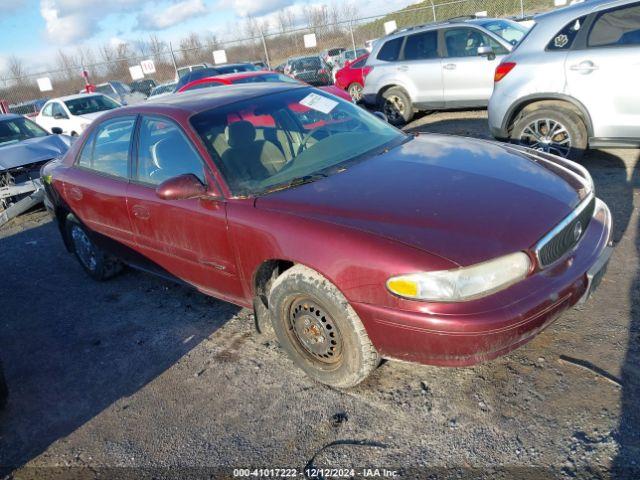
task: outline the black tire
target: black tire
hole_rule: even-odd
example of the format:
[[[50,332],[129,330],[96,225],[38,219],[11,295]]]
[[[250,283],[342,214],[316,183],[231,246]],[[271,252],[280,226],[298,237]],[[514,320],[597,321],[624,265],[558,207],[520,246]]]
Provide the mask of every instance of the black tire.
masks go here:
[[[350,388],[361,382],[375,369],[379,362],[379,356],[371,342],[359,317],[339,290],[320,274],[302,265],[296,265],[285,272],[276,279],[270,291],[269,306],[274,330],[281,345],[293,361],[308,375],[317,381],[336,388]]]
[[[389,123],[398,126],[403,125],[410,122],[414,115],[414,109],[410,98],[406,92],[401,88],[397,87],[393,87],[384,91],[381,96],[381,111],[387,116]]]
[[[3,409],[6,405],[8,397],[8,388],[4,374],[3,366],[0,360],[0,409]]]
[[[106,280],[116,275],[121,272],[123,268],[123,264],[115,257],[106,253],[94,243],[88,230],[80,223],[76,217],[70,214],[67,218],[65,227],[68,238],[73,251],[78,261],[88,275],[95,280],[100,281]]]
[[[583,156],[588,145],[588,133],[584,122],[578,113],[561,102],[539,102],[528,106],[513,120],[510,130],[511,140],[519,144],[574,160],[578,160]]]
[[[349,85],[347,90],[354,102],[359,102],[362,100],[362,96],[363,86],[357,82],[353,82],[353,83]]]

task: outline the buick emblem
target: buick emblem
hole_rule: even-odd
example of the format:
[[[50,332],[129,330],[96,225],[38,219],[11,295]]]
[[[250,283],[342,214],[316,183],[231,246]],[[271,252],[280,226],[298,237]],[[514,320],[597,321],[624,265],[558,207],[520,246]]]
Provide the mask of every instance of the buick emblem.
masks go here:
[[[577,241],[580,237],[583,231],[582,223],[579,221],[575,224],[573,231],[574,240]]]

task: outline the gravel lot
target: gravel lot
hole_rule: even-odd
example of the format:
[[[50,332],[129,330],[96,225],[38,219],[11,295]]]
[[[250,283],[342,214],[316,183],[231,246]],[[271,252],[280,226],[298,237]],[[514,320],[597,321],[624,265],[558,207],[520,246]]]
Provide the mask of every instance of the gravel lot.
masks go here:
[[[640,292],[638,217],[640,178],[638,150],[591,151],[584,161],[597,183],[598,195],[608,203],[614,215],[616,248],[607,275],[596,294],[582,310],[570,310],[532,342],[505,357],[475,367],[450,369],[386,362],[362,385],[350,391],[337,391],[312,382],[287,359],[272,339],[254,333],[251,312],[132,270],[106,283],[91,282],[63,246],[56,227],[42,210],[29,213],[0,230],[1,299],[0,350],[10,389],[9,407],[0,414],[0,474],[13,478],[168,478],[232,478],[234,468],[318,467],[387,468],[403,478],[477,478],[640,477]],[[425,114],[406,129],[488,137],[485,111]]]

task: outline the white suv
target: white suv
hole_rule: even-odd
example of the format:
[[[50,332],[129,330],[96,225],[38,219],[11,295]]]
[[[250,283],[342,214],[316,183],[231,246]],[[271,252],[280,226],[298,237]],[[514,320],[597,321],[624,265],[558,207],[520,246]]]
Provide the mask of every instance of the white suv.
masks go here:
[[[574,159],[579,158],[587,147],[622,146],[640,146],[640,2],[636,0],[600,1],[595,0],[577,4],[535,17],[535,25],[512,53],[502,61],[495,73],[495,87],[489,103],[489,126],[494,137],[520,143],[539,150]]]
[[[504,19],[482,18],[450,21],[405,29],[377,41],[367,61],[367,72],[363,93],[363,103],[381,108],[392,124],[408,123],[416,110],[434,110],[481,107],[486,106],[492,91],[494,71],[499,62],[527,32],[526,28],[513,21]]]

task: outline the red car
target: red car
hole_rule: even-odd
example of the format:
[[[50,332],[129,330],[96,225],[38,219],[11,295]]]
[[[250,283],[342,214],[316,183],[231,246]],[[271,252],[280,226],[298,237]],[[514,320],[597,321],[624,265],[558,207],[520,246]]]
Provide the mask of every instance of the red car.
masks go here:
[[[227,74],[204,78],[193,81],[180,88],[177,93],[189,91],[221,85],[226,85],[252,83],[260,83],[267,82],[305,84],[301,82],[281,73],[268,71],[253,71],[246,72]],[[350,101],[351,97],[345,93],[343,89],[337,88],[335,85],[316,87],[327,92]]]
[[[359,57],[352,62],[346,62],[344,67],[336,72],[336,76],[335,85],[341,89],[348,91],[348,92],[354,101],[360,101],[362,97],[362,91],[364,86],[365,78],[370,68],[365,65],[369,55],[368,53]]]
[[[603,275],[610,252],[611,216],[606,204],[595,197],[592,179],[583,167],[555,156],[505,144],[445,135],[407,135],[357,106],[311,87],[287,83],[256,83],[166,97],[161,101],[112,110],[93,123],[62,159],[45,165],[42,174],[47,194],[47,206],[57,220],[65,245],[91,277],[100,281],[120,272],[123,263],[194,285],[199,291],[254,310],[259,321],[270,318],[280,343],[297,365],[318,381],[340,388],[359,384],[384,358],[447,366],[467,365],[494,358],[530,340],[567,308],[586,298]]]

